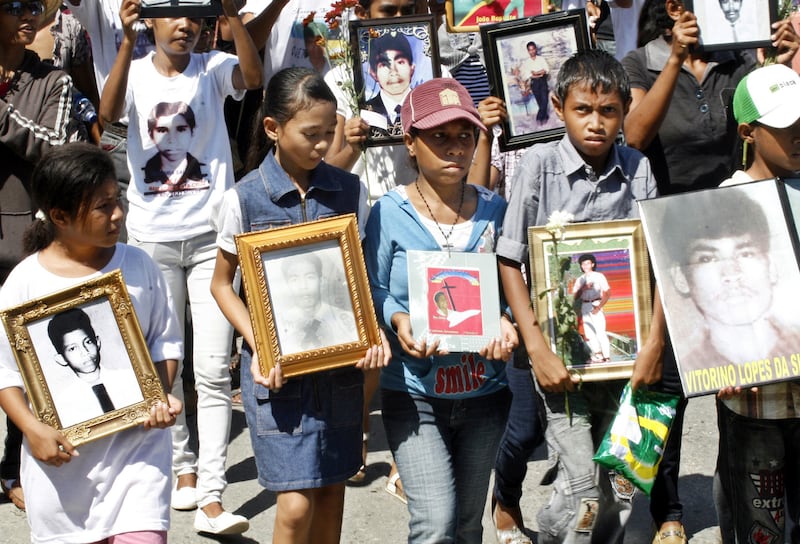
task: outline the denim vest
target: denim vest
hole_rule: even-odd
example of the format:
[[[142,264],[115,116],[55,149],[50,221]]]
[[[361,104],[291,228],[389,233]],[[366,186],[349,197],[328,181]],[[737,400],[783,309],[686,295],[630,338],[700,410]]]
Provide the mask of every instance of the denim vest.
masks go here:
[[[243,228],[247,232],[263,230],[350,213],[358,213],[360,190],[360,181],[358,177],[345,171],[322,162],[310,173],[309,189],[303,199],[287,174],[277,162],[273,152],[269,152],[259,168],[249,173],[235,185],[242,211]]]

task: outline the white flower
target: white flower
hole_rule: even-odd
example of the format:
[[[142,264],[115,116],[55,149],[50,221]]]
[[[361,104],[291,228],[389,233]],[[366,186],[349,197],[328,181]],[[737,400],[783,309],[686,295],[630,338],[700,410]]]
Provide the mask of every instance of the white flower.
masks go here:
[[[549,217],[545,229],[557,239],[563,239],[567,224],[574,221],[574,214],[568,212],[557,210],[552,213]]]

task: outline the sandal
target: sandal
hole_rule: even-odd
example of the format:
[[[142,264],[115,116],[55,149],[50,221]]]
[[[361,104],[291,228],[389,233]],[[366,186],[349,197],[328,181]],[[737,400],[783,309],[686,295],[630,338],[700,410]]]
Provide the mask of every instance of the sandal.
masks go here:
[[[407,499],[403,490],[402,486],[402,482],[400,478],[399,472],[396,472],[390,476],[385,487],[386,492],[393,496],[405,504],[408,504]]]
[[[347,480],[347,483],[353,485],[361,485],[365,483],[366,475],[366,457],[368,448],[367,447],[369,439],[369,433],[365,431],[362,435],[362,454],[363,456],[362,461],[363,463],[357,472]]]
[[[687,539],[685,535],[685,530],[682,524],[677,527],[661,531],[657,531],[651,544],[687,544]]]
[[[497,501],[493,495],[491,503],[492,510],[491,511],[493,525],[495,528],[496,537],[499,544],[533,544],[532,540],[527,536],[519,526],[515,525],[508,529],[498,529],[496,519]]]
[[[6,480],[0,480],[0,485],[6,498],[16,506],[20,510],[25,511],[26,509],[23,490],[18,479],[14,479]]]

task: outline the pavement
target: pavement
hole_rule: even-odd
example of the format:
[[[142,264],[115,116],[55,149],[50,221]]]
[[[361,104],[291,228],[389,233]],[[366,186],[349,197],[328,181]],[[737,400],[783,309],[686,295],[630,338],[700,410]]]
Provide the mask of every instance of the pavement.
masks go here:
[[[213,537],[197,534],[193,529],[194,512],[173,512],[169,541],[173,544],[188,544],[220,542],[258,544],[271,542],[275,511],[275,495],[258,484],[243,410],[234,408],[227,474],[229,485],[223,498],[226,509],[250,518],[251,527],[244,535],[232,537]],[[679,487],[684,507],[684,522],[691,544],[717,544],[721,542],[711,495],[711,484],[717,449],[716,417],[713,397],[703,397],[689,401],[685,423]],[[369,447],[367,477],[363,486],[347,488],[341,542],[346,544],[375,543],[401,543],[406,541],[408,517],[406,506],[384,490],[391,460],[380,420],[380,412],[376,408],[371,415],[372,432]],[[542,448],[531,458],[521,506],[531,537],[536,535],[536,512],[549,498],[549,488],[538,483],[545,470],[546,451]],[[8,502],[1,502],[0,510],[0,544],[13,544],[29,542],[29,533],[25,514]],[[624,544],[649,544],[653,538],[647,497],[639,492],[634,500],[634,508],[624,540]],[[496,544],[487,501],[484,517],[484,543]],[[5,418],[0,416],[0,440],[5,438]]]

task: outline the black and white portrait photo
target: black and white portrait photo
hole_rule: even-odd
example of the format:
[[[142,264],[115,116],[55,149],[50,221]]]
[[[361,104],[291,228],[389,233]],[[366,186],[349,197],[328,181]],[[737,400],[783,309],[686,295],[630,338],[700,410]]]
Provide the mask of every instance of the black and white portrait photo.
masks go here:
[[[697,0],[686,7],[695,14],[700,31],[700,44],[705,50],[728,49],[754,46],[758,44],[767,45],[772,31],[770,27],[771,21],[775,20],[774,11],[771,7],[772,0]]]
[[[281,352],[284,355],[318,349],[358,341],[359,337],[346,280],[341,250],[336,240],[298,248],[274,251],[263,257],[263,263],[268,285]]]
[[[800,273],[774,180],[770,180],[640,202],[650,250],[685,393],[689,396],[715,392],[726,387],[744,387],[795,378],[800,371],[800,318],[796,310],[796,287],[800,282]]]
[[[46,319],[31,323],[28,328],[62,427],[68,427],[143,401],[143,395],[125,347],[108,300],[101,300],[68,309],[55,314]]]

